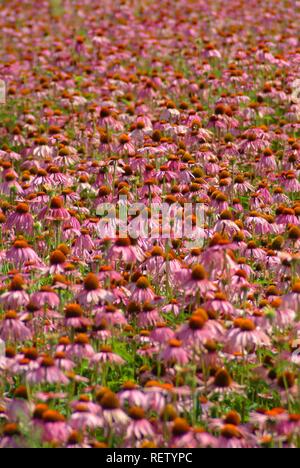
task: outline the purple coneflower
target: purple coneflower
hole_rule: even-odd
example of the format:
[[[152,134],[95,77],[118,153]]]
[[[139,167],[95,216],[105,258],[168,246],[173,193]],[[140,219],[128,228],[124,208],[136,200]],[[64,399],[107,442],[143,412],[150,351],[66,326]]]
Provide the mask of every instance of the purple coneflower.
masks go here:
[[[161,321],[161,317],[157,309],[154,304],[152,304],[149,302],[145,302],[142,307],[141,311],[138,314],[138,326],[140,327],[144,327],[155,326],[156,324],[157,323]]]
[[[26,380],[32,384],[37,384],[44,383],[55,384],[59,383],[60,384],[65,385],[70,381],[63,373],[55,364],[54,358],[47,357],[43,357],[38,368],[29,371],[26,376]]]
[[[167,363],[170,364],[177,364],[184,365],[188,363],[190,359],[189,352],[182,347],[182,342],[179,340],[175,339],[171,339],[168,343],[168,345],[165,349],[161,354],[162,359]]]
[[[137,303],[152,302],[155,298],[155,293],[154,293],[149,281],[145,276],[141,276],[134,285],[133,285],[131,289],[132,295],[131,297],[132,301],[139,302]]]
[[[125,438],[126,439],[131,441],[138,440],[145,438],[145,437],[150,438],[154,437],[154,432],[150,423],[146,418],[144,409],[140,407],[135,406],[130,408],[128,413],[131,420],[128,425]]]
[[[207,310],[210,310],[219,314],[222,316],[227,316],[234,315],[235,311],[235,309],[233,305],[229,302],[225,294],[221,292],[216,292],[213,299],[210,299],[203,304],[202,307]]]
[[[91,321],[87,318],[83,316],[83,310],[80,305],[75,303],[76,304],[68,304],[65,309],[65,316],[64,323],[66,327],[71,327],[77,329],[84,327],[88,327],[90,325]]]
[[[145,393],[140,389],[138,385],[133,382],[128,381],[123,384],[122,388],[118,394],[118,396],[122,405],[122,407],[126,401],[130,404],[128,405],[139,406],[145,408],[147,407],[147,397]]]
[[[197,294],[197,293],[201,295],[206,296],[216,290],[216,286],[212,282],[208,280],[208,275],[204,267],[200,264],[196,264],[193,268],[184,286],[186,295],[193,296]]]
[[[4,228],[9,231],[9,230],[14,229],[16,233],[22,233],[26,232],[29,236],[33,234],[33,224],[34,224],[32,215],[29,212],[29,206],[25,203],[21,203],[17,205],[15,212],[9,215],[6,220]]]
[[[229,448],[233,449],[250,448],[243,436],[242,433],[236,425],[230,424],[225,424],[221,429],[221,435],[218,441],[218,448]]]
[[[9,422],[5,424],[4,425],[2,432],[3,435],[0,444],[0,448],[5,448],[20,449],[26,447],[26,444],[25,439],[22,435],[21,431],[17,423]]]
[[[102,413],[104,420],[107,425],[111,427],[113,424],[118,425],[124,426],[128,423],[129,419],[125,412],[121,409],[119,400],[116,394],[115,394],[109,390],[105,390],[104,395],[100,399],[100,404],[102,408]]]
[[[300,281],[297,281],[293,286],[291,292],[287,293],[283,298],[283,307],[285,308],[292,309],[296,311],[299,311],[300,307]]]
[[[123,314],[121,310],[116,308],[114,305],[109,304],[109,305],[104,306],[97,310],[95,318],[95,324],[96,326],[104,320],[106,321],[108,325],[112,326],[119,325],[126,325],[127,321]]]
[[[93,364],[100,363],[108,363],[121,365],[125,363],[125,360],[122,358],[117,354],[112,351],[112,347],[108,345],[104,345],[100,347],[100,352],[95,354],[94,355],[91,360],[92,365]]]
[[[70,419],[70,425],[73,429],[81,431],[94,430],[99,427],[103,427],[103,419],[99,415],[92,411],[90,411],[89,405],[83,402],[79,403],[78,402],[74,408],[74,411]]]
[[[82,229],[80,233],[81,235],[76,238],[73,245],[72,251],[73,255],[81,258],[85,261],[90,260],[92,256],[92,252],[94,251],[95,245],[87,229]]]
[[[186,324],[182,325],[177,334],[178,338],[183,341],[185,345],[193,347],[198,347],[203,344],[208,340],[216,338],[217,334],[207,325],[209,323],[207,314],[203,310],[203,313],[194,313]]]
[[[75,363],[72,360],[68,359],[66,353],[64,352],[56,352],[54,356],[55,365],[60,369],[64,370],[65,371],[73,371],[71,370],[75,367]]]
[[[196,441],[192,429],[186,420],[182,418],[176,418],[173,423],[172,432],[172,437],[170,443],[170,448],[196,448]]]
[[[66,258],[65,253],[60,250],[57,249],[51,253],[50,256],[50,266],[48,270],[49,274],[52,275],[60,274],[65,272]]]
[[[38,218],[42,221],[45,219],[49,221],[53,221],[60,222],[64,221],[70,218],[70,215],[68,210],[64,208],[64,203],[62,198],[60,197],[55,197],[51,200],[50,204],[50,208],[46,207],[41,210],[38,216]]]
[[[180,307],[177,300],[175,299],[173,299],[161,309],[162,313],[166,313],[166,314],[170,313],[174,315],[175,317],[179,315],[180,311]]]
[[[116,148],[116,152],[118,155],[125,156],[132,156],[134,155],[136,151],[134,145],[131,141],[130,136],[126,134],[122,134],[119,138],[119,144]]]
[[[42,437],[43,441],[53,444],[54,446],[63,444],[67,441],[71,431],[71,429],[66,422],[64,417],[56,411],[52,410],[45,410],[42,415],[42,422],[40,426],[42,429]]]
[[[93,273],[89,273],[84,280],[83,285],[83,289],[77,294],[77,299],[81,306],[92,307],[93,305],[97,305],[102,302],[113,302],[114,298],[112,294],[106,290],[105,290],[100,287],[100,283],[98,277]]]
[[[16,310],[22,307],[25,307],[29,302],[29,298],[28,294],[24,290],[25,283],[23,277],[19,274],[15,275],[10,284],[8,292],[4,293],[0,297],[0,302],[5,309],[12,309]]]
[[[17,422],[23,417],[30,419],[30,414],[32,409],[29,400],[28,392],[25,386],[18,386],[14,391],[12,400],[8,402],[6,410],[6,414],[9,420],[13,422]]]
[[[30,300],[31,304],[32,304],[40,309],[47,307],[54,309],[59,307],[60,301],[58,294],[50,287],[48,286],[43,286],[40,290],[36,292],[31,295]]]
[[[137,257],[135,249],[132,245],[132,241],[128,238],[120,238],[115,241],[115,242],[113,246],[109,249],[108,256],[112,261],[118,261],[118,260],[122,261],[126,263],[135,263],[137,259]]]
[[[209,380],[207,384],[207,389],[210,391],[209,395],[219,394],[219,398],[227,395],[232,393],[243,394],[243,387],[235,382],[233,380],[226,369],[220,367],[216,372],[213,378]]]
[[[156,327],[152,330],[150,334],[150,338],[152,341],[157,342],[161,344],[165,343],[174,338],[175,338],[175,333],[171,328],[167,327],[166,323],[162,322],[158,322],[157,324],[156,322]]]
[[[0,338],[5,341],[15,341],[15,342],[31,340],[32,338],[32,334],[30,330],[26,326],[19,318],[16,311],[8,311],[4,316],[0,323]]]
[[[41,260],[34,250],[28,245],[27,241],[23,240],[16,240],[13,245],[6,253],[6,257],[7,261],[12,263],[16,267],[23,267],[25,263],[30,262],[39,266],[42,266],[43,264]]]
[[[9,196],[14,192],[20,195],[21,194],[23,193],[23,190],[21,186],[18,182],[15,173],[10,171],[11,172],[7,172],[4,178],[4,181],[0,183],[0,192],[1,194]]]
[[[261,330],[257,329],[255,323],[251,319],[243,318],[237,318],[234,323],[235,328],[228,333],[226,340],[226,350],[230,353],[242,353],[247,352],[252,353],[259,347],[266,346],[270,346],[270,340],[266,334]]]
[[[68,357],[75,358],[77,358],[81,360],[84,359],[91,359],[94,355],[95,354],[93,348],[89,343],[89,339],[87,335],[83,333],[79,333],[76,337],[75,336],[74,343],[69,346],[68,345],[67,353]]]

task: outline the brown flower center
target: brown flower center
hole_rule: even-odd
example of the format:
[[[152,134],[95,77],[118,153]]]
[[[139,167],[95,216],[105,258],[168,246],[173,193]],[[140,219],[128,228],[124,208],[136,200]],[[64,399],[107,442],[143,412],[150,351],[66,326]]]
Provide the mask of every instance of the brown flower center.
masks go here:
[[[171,339],[170,341],[169,339],[169,346],[173,348],[177,348],[181,347],[182,343],[180,340],[175,339]]]
[[[174,436],[182,436],[186,434],[190,431],[190,427],[188,423],[185,419],[181,418],[176,418],[173,426],[172,432]]]
[[[242,438],[242,434],[241,433],[236,426],[236,425],[231,424],[227,424],[222,428],[221,433],[221,435],[226,438],[229,439],[234,438],[238,438],[238,439]]]
[[[226,369],[221,369],[217,371],[214,382],[217,387],[224,388],[230,387],[232,380]]]
[[[118,398],[113,392],[109,391],[107,391],[104,395],[101,400],[101,404],[102,408],[108,410],[112,410],[120,408],[120,403]]]
[[[29,206],[25,203],[20,203],[16,208],[16,212],[19,214],[25,214],[29,212]]]
[[[129,135],[125,134],[122,134],[119,138],[120,145],[121,144],[123,145],[129,142],[130,140],[130,139]]]
[[[62,264],[66,262],[66,257],[62,251],[60,250],[55,250],[50,256],[50,264],[53,265],[57,265]]]
[[[288,234],[289,239],[297,241],[300,237],[300,228],[296,226],[294,226],[289,229]]]
[[[249,319],[239,318],[234,321],[234,325],[239,328],[243,331],[254,331],[256,327],[255,323],[251,320]]]
[[[28,400],[28,394],[27,390],[25,386],[19,386],[14,392],[14,398],[26,400]]]
[[[55,365],[55,364],[54,360],[50,357],[46,356],[48,357],[44,357],[41,363],[41,367],[46,368],[54,367]]]
[[[120,238],[116,240],[115,245],[118,247],[127,247],[131,246],[131,240],[128,238]]]
[[[101,196],[106,196],[110,195],[111,191],[109,187],[104,186],[100,187],[100,188],[98,192],[98,196],[103,197]]]
[[[22,434],[21,433],[19,429],[17,424],[15,423],[9,423],[5,425],[3,429],[3,435],[7,436],[8,437],[18,436]]]
[[[52,209],[59,209],[63,208],[63,200],[59,197],[55,197],[51,200],[50,207]]]
[[[45,423],[52,423],[61,422],[65,422],[65,417],[58,412],[53,410],[48,410],[43,413],[42,418]]]
[[[75,412],[83,413],[88,412],[89,412],[89,408],[87,404],[85,403],[80,403],[75,406]]]
[[[192,316],[193,317],[201,317],[205,322],[209,319],[209,315],[206,310],[202,309],[203,308],[199,308],[195,310]]]
[[[212,353],[216,352],[217,348],[217,345],[215,341],[211,340],[207,340],[204,346],[206,350],[210,353]]]
[[[9,172],[5,175],[5,179],[7,182],[14,181],[16,178],[15,174],[11,172]]]
[[[151,254],[151,256],[155,257],[159,257],[163,256],[163,249],[161,247],[157,246],[156,246],[152,249]]]
[[[161,419],[164,421],[174,421],[177,417],[177,412],[173,405],[169,404],[167,404],[163,410],[161,414]]]
[[[82,333],[83,334],[78,334],[75,339],[74,341],[76,343],[74,344],[85,345],[89,344],[89,339],[87,335]]]
[[[102,118],[103,118],[107,117],[111,115],[111,112],[109,108],[107,107],[103,107],[100,112],[101,119]]]
[[[235,411],[230,411],[226,416],[224,420],[225,424],[229,424],[232,425],[237,426],[240,424],[241,420],[241,418],[239,414]]]
[[[18,318],[17,312],[15,311],[8,311],[5,315],[5,320],[17,320]]]
[[[112,347],[109,345],[103,345],[102,347],[101,345],[100,352],[105,353],[112,353]]]
[[[145,277],[143,276],[139,278],[136,284],[137,288],[142,289],[148,289],[150,286],[149,280]]]
[[[295,382],[295,376],[292,372],[286,371],[279,377],[277,382],[278,384],[282,389],[291,388],[294,386]]]
[[[141,420],[145,418],[145,412],[143,408],[137,407],[136,406],[129,409],[129,416],[134,420]]]
[[[122,387],[125,390],[133,390],[137,388],[137,384],[133,383],[135,382],[128,381],[124,383]]]
[[[83,315],[83,311],[80,305],[78,304],[70,304],[66,307],[65,312],[65,317],[68,318],[78,318],[82,316]]]
[[[29,247],[28,243],[26,242],[28,241],[22,240],[18,240],[14,242],[14,248],[19,249],[24,249]]]
[[[36,348],[31,347],[33,348],[28,348],[23,351],[24,353],[24,357],[30,360],[31,361],[36,361],[38,358],[38,353],[36,349]]]
[[[205,321],[203,317],[199,315],[194,315],[190,318],[189,323],[189,327],[193,330],[197,330],[202,329],[205,324]]]
[[[197,265],[193,267],[192,272],[192,279],[196,281],[199,281],[207,279],[207,273],[205,269],[202,265]]]
[[[43,414],[47,411],[48,411],[48,405],[44,404],[38,404],[35,408],[34,410],[33,417],[35,419],[41,420],[43,418]]]
[[[24,280],[21,275],[16,275],[12,280],[10,286],[10,290],[13,291],[19,291],[23,290],[24,282]]]
[[[292,289],[292,292],[298,294],[300,294],[300,281],[299,281],[295,283]]]
[[[87,291],[91,291],[96,290],[99,288],[99,281],[97,277],[94,273],[89,273],[86,277],[84,281],[84,287]]]
[[[225,294],[221,292],[217,293],[215,295],[215,300],[222,301],[227,301],[227,298]]]

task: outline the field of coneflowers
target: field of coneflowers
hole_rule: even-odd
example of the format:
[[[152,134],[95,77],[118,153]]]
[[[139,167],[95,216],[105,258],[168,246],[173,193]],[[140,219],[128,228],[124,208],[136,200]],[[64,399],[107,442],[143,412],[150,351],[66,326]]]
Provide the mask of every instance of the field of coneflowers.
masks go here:
[[[300,448],[300,127],[300,2],[296,0],[40,0],[2,0],[0,6],[0,343],[0,448]],[[162,223],[163,213],[152,219],[153,208],[168,207],[167,223]],[[192,227],[192,233],[179,229],[186,206],[190,209],[184,221]],[[120,214],[125,208],[130,232]]]

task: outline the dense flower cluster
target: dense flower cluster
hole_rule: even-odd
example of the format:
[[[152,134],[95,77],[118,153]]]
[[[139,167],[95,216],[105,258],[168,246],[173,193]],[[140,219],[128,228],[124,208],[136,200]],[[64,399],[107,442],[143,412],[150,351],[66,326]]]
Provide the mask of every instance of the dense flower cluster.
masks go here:
[[[1,106],[0,150],[0,350],[0,447],[133,447],[224,448],[299,447],[300,429],[299,374],[300,356],[300,95],[294,88],[300,69],[300,1],[216,0],[169,0],[136,2],[128,0],[43,0],[38,4],[32,0],[11,0],[0,3],[1,43],[0,76],[7,85],[7,103]],[[120,195],[151,210],[151,204],[200,204],[205,214],[204,224],[196,229],[203,246],[190,249],[188,238],[166,237],[158,222],[155,238],[112,235],[116,227],[107,222],[110,213],[99,214],[97,207],[105,202],[120,208]]]

